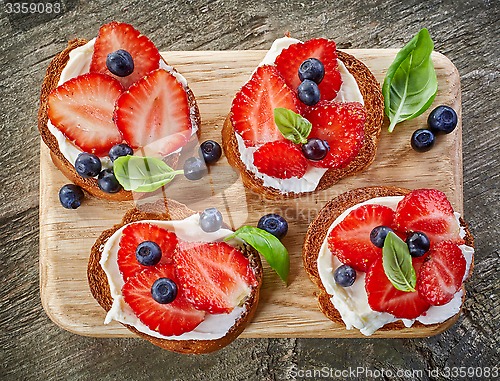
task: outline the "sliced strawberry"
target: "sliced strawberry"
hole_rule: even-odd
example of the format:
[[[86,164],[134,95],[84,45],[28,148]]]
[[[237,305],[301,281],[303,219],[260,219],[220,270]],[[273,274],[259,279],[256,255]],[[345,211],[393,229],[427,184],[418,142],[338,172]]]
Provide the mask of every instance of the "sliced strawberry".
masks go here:
[[[114,21],[101,27],[94,46],[94,51],[90,66],[90,72],[96,72],[106,74],[112,76],[121,82],[124,87],[127,88],[153,70],[159,69],[160,55],[158,50],[152,42],[129,24],[116,22]],[[131,55],[134,62],[134,71],[129,75],[125,77],[120,77],[116,76],[109,71],[106,65],[107,55],[120,49],[125,50]]]
[[[251,292],[251,288],[257,285],[255,275],[249,264],[248,260],[239,249],[233,247],[224,242],[215,243],[185,243],[179,246],[174,255],[174,260],[177,265],[176,272],[183,285],[187,299],[200,309],[213,313],[230,313],[234,307],[240,305]]]
[[[395,288],[385,274],[383,267],[382,259],[380,256],[368,270],[365,279],[365,287],[368,297],[368,302],[372,310],[391,313],[397,318],[406,319],[415,319],[428,309],[430,305],[425,299],[421,297],[417,291],[411,292],[401,291]],[[417,275],[423,262],[423,257],[411,259]],[[419,281],[417,276],[417,283]]]
[[[115,102],[123,91],[121,84],[116,80],[104,74],[88,73],[69,80],[51,92],[48,99],[48,115],[52,124],[63,132],[65,136],[83,151],[101,156],[105,156],[113,145],[122,142],[122,136],[113,121],[113,113]]]
[[[434,245],[429,252],[424,263],[420,269],[417,285],[417,289],[421,297],[425,299],[432,305],[442,305],[448,303],[453,297],[456,292],[461,288],[466,269],[466,262],[461,250],[453,241],[443,241]]]
[[[174,266],[173,264],[165,264],[148,268],[139,273],[135,276],[127,280],[122,288],[122,293],[125,301],[131,308],[140,321],[152,330],[166,336],[180,335],[186,332],[190,332],[200,324],[205,318],[205,312],[195,309],[193,305],[188,301],[184,295],[182,284],[176,277]],[[168,278],[174,281],[177,286],[177,296],[173,302],[166,304],[160,304],[153,299],[151,292],[151,288],[154,282],[160,278]]]
[[[275,61],[276,67],[285,80],[286,84],[292,89],[296,91],[301,82],[298,75],[298,70],[303,61],[309,58],[317,58],[322,62],[325,70],[325,74],[323,80],[319,83],[319,87],[321,95],[321,100],[333,100],[336,96],[341,86],[342,82],[341,76],[338,68],[336,46],[335,42],[322,38],[317,38],[301,43],[294,44],[282,51]]]
[[[126,226],[122,232],[119,244],[119,249],[117,255],[118,266],[125,280],[139,272],[152,266],[143,266],[137,261],[136,254],[137,245],[145,241],[152,241],[159,245],[162,253],[160,264],[172,263],[173,253],[177,245],[177,238],[175,234],[152,224],[140,222]]]
[[[459,225],[453,211],[453,208],[443,192],[433,189],[417,189],[406,195],[399,203],[396,210],[395,220],[395,224],[398,230],[406,232],[415,231],[425,232],[432,245],[445,240],[451,240],[457,243],[463,242],[459,235]]]
[[[370,240],[370,234],[373,229],[378,226],[386,226],[391,227],[393,222],[394,214],[393,210],[389,207],[378,205],[369,204],[363,205],[351,211],[345,218],[345,219],[333,228],[328,237],[328,246],[333,255],[336,255],[341,262],[350,266],[357,270],[366,272],[373,262],[382,256],[382,249],[375,246]]]
[[[328,142],[330,149],[325,158],[319,161],[310,161],[311,165],[324,168],[342,168],[349,164],[356,156],[363,145],[364,133],[364,125],[366,118],[366,113],[364,108],[360,103],[354,102],[349,103],[323,102],[309,109],[306,114],[306,118],[312,123],[312,129],[309,138],[319,138]]]
[[[267,143],[263,145],[254,152],[254,164],[260,172],[272,177],[283,179],[287,179],[293,177],[302,178],[306,172],[308,166],[308,162],[298,147],[290,141],[286,140],[284,141],[276,141]]]
[[[289,89],[277,71],[275,67],[266,65],[257,68],[250,79],[236,95],[232,103],[231,112],[231,122],[236,132],[240,134],[245,142],[246,146],[253,146],[262,144],[268,142],[285,139],[277,127],[274,121],[274,108],[286,108],[298,113],[299,111],[297,107],[298,101],[293,91]]]
[[[124,138],[133,149],[144,148],[145,155],[164,156],[175,151],[185,145],[191,135],[192,126],[190,116],[190,111],[186,91],[172,74],[162,69],[158,69],[152,72],[134,84],[116,100],[115,121]]]

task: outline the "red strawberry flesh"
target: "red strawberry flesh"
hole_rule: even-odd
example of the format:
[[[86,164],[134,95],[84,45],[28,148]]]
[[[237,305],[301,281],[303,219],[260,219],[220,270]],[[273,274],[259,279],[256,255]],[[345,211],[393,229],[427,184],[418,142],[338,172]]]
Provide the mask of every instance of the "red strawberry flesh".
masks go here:
[[[123,91],[121,84],[113,78],[103,74],[89,73],[68,80],[50,93],[48,100],[48,115],[52,124],[62,132],[69,140],[83,151],[100,156],[105,156],[113,145],[120,143],[123,139],[113,120],[114,104]]]
[[[399,203],[396,210],[395,220],[395,224],[398,230],[407,232],[418,231],[425,233],[431,242],[431,246],[441,241],[447,240],[451,240],[457,243],[464,243],[459,234],[459,225],[453,211],[453,208],[443,192],[433,189],[417,189],[406,195]]]
[[[325,74],[323,80],[319,83],[319,87],[321,95],[321,100],[333,100],[336,96],[341,86],[342,82],[341,76],[338,68],[336,46],[335,42],[322,38],[317,38],[301,43],[292,44],[286,49],[282,51],[275,61],[276,66],[286,83],[292,90],[296,91],[301,82],[298,75],[298,70],[303,61],[309,58],[317,58],[322,62],[325,70]]]
[[[391,208],[379,205],[370,204],[363,205],[353,210],[337,225],[333,228],[328,237],[328,246],[330,250],[341,262],[350,266],[357,270],[366,272],[374,261],[382,257],[382,250],[374,245],[370,240],[370,234],[373,228],[380,226],[386,226],[391,227],[393,222],[394,212]]]
[[[383,267],[382,259],[380,256],[372,265],[367,272],[365,280],[365,287],[368,297],[368,302],[371,309],[380,312],[389,312],[397,318],[404,319],[414,319],[418,317],[423,313],[429,309],[430,305],[425,299],[421,297],[417,291],[409,292],[401,291],[395,288],[385,274]],[[412,258],[413,265],[417,274],[419,269],[423,262],[423,257],[418,258]],[[417,275],[417,282],[419,281]]]
[[[245,299],[251,293],[251,288],[257,285],[255,275],[249,264],[249,261],[240,250],[223,242],[216,243],[185,243],[179,246],[174,255],[174,260],[177,266],[176,273],[181,282],[188,300],[199,309],[212,313],[229,313]]]
[[[251,78],[236,95],[232,103],[231,112],[231,122],[236,132],[241,135],[247,147],[258,145],[278,140],[285,140],[274,121],[274,108],[286,108],[297,113],[299,112],[297,107],[298,101],[293,91],[288,88],[274,66],[264,65],[256,69]]]
[[[159,51],[152,42],[129,24],[116,22],[112,22],[102,26],[95,42],[93,54],[90,67],[90,72],[94,72],[106,74],[115,77],[126,89],[131,85],[150,72],[159,68],[160,56]],[[134,62],[134,71],[129,75],[125,77],[120,77],[116,76],[109,71],[106,65],[107,55],[121,49],[127,51],[131,55]]]
[[[294,177],[301,178],[305,175],[309,163],[302,153],[298,146],[289,141],[274,141],[263,145],[254,152],[254,164],[260,172],[269,176],[281,179],[286,179]]]
[[[443,241],[434,245],[429,252],[419,272],[419,280],[417,284],[417,289],[420,295],[432,305],[443,305],[452,300],[456,292],[461,288],[466,269],[466,262],[461,250],[453,241]]]
[[[127,280],[122,288],[122,293],[125,301],[131,308],[140,321],[152,330],[157,332],[165,336],[177,336],[194,329],[205,319],[205,312],[197,309],[185,298],[181,282],[176,278],[174,264],[164,264],[148,268],[139,273],[135,276]],[[153,299],[151,292],[151,288],[154,282],[160,278],[168,278],[174,281],[177,286],[177,296],[173,302],[166,304],[160,304]]]
[[[125,281],[145,269],[151,267],[142,265],[137,261],[136,254],[137,245],[145,241],[152,241],[159,245],[162,253],[160,264],[173,263],[173,253],[177,245],[177,238],[175,234],[150,223],[141,223],[129,224],[124,228],[119,244],[119,248],[117,256],[118,266]]]
[[[134,84],[117,100],[115,114],[115,121],[124,138],[133,149],[143,148],[145,156],[165,156],[184,146],[190,137],[192,128],[189,105],[186,92],[181,83],[178,82],[174,75],[162,69],[158,69],[152,72]]]
[[[341,168],[347,166],[356,156],[359,152],[363,144],[364,134],[364,125],[366,118],[366,113],[364,108],[360,103],[354,102],[349,103],[323,102],[309,109],[306,114],[306,118],[312,123],[312,129],[308,137],[322,139],[328,142],[330,149],[324,159],[317,161],[310,161],[311,165],[326,168]]]

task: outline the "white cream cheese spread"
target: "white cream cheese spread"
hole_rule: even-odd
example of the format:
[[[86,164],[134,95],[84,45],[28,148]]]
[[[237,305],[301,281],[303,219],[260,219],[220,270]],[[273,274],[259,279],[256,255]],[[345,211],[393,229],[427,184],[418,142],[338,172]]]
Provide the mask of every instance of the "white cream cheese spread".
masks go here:
[[[264,186],[277,189],[283,193],[293,193],[311,192],[316,189],[327,168],[319,168],[309,165],[304,176],[300,178],[294,177],[287,179],[283,179],[275,178],[259,172],[254,163],[253,158],[253,154],[260,146],[246,147],[243,138],[236,132],[235,132],[241,159],[248,171],[255,174],[255,176],[263,180]],[[347,69],[340,59],[337,61],[342,80],[342,85],[335,99],[338,102],[358,102],[364,105],[364,100],[354,77]],[[289,37],[284,37],[275,40],[259,66],[268,65],[274,65],[276,59],[283,50],[296,43],[300,43],[302,41]]]
[[[69,59],[62,71],[58,83],[58,87],[70,79],[89,72],[96,37],[85,44],[74,49],[69,54]],[[65,158],[66,158],[73,166],[79,154],[83,152],[80,148],[75,145],[58,129],[48,120],[47,126],[49,130],[55,137],[58,143],[59,149]],[[168,65],[160,58],[159,67],[174,75],[178,82],[186,89],[188,88],[187,80],[171,66]],[[196,106],[190,107],[190,116],[192,128],[191,137],[197,132],[198,127],[196,121]],[[103,168],[112,168],[112,163],[109,157],[100,157]],[[170,154],[174,154],[180,152],[182,148],[180,148]]]
[[[326,238],[320,249],[317,261],[318,272],[324,288],[331,297],[332,304],[338,310],[347,329],[357,328],[365,335],[370,335],[383,326],[397,320],[402,320],[406,327],[411,327],[415,321],[425,324],[434,324],[443,322],[459,312],[462,304],[463,291],[461,289],[456,293],[451,301],[441,306],[432,306],[420,316],[415,319],[399,319],[389,313],[375,311],[370,308],[365,287],[365,273],[357,271],[356,279],[353,285],[349,287],[342,287],[336,284],[333,273],[342,263],[330,252]],[[333,228],[337,225],[353,210],[364,204],[376,204],[389,207],[394,210],[403,196],[390,196],[371,199],[347,209],[332,223],[327,232],[327,238]],[[465,245],[459,245],[466,261],[466,269],[464,279],[468,276],[474,252],[472,247]],[[461,238],[465,237],[465,231],[462,227],[460,233]],[[461,215],[455,213],[457,221]]]
[[[125,301],[121,292],[124,282],[117,263],[117,255],[124,226],[115,232],[103,246],[100,264],[106,274],[113,302],[111,309],[107,313],[105,324],[109,323],[113,320],[132,326],[141,332],[161,339],[184,340],[214,340],[225,336],[230,329],[245,311],[245,306],[237,307],[229,314],[206,314],[205,319],[193,330],[178,336],[164,336],[152,330],[142,323]],[[136,223],[150,223],[175,233],[179,239],[189,242],[209,242],[220,241],[234,232],[224,228],[212,233],[203,232],[199,224],[199,214],[195,214],[183,220],[169,221],[140,221]]]

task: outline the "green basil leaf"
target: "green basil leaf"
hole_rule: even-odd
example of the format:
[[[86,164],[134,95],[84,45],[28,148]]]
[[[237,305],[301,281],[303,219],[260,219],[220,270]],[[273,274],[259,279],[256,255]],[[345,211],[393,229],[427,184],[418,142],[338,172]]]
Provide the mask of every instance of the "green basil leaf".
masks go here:
[[[279,130],[285,138],[297,144],[305,144],[312,128],[312,124],[306,119],[300,115],[286,108],[274,108],[274,120]]]
[[[134,156],[128,156],[118,157],[114,162],[113,166],[115,177],[125,190],[139,192],[152,192],[172,181],[177,174],[183,174],[182,170],[175,171],[159,158]]]
[[[250,226],[242,226],[231,235],[225,239],[226,241],[235,238],[242,240],[259,252],[265,259],[270,266],[286,284],[289,272],[290,264],[288,251],[278,238],[264,230]]]
[[[384,98],[385,112],[390,120],[389,131],[391,133],[397,123],[415,118],[427,110],[432,103],[436,95],[438,86],[437,78],[431,57],[434,46],[433,42],[427,29],[423,28],[412,39],[406,46],[401,49],[388,69],[384,82],[382,90]]]
[[[385,239],[382,254],[383,266],[385,274],[396,289],[407,292],[414,292],[416,284],[416,274],[412,264],[412,258],[410,254],[406,243],[393,232],[390,232]]]

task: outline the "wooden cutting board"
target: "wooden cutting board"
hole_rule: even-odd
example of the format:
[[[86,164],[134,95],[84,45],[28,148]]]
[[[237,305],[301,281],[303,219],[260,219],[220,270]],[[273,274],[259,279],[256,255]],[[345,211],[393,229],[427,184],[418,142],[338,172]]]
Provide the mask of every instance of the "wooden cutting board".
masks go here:
[[[387,133],[387,119],[383,128],[375,162],[363,173],[345,179],[328,190],[287,201],[268,201],[244,189],[238,175],[227,163],[224,157],[210,170],[209,176],[197,182],[189,182],[183,178],[173,182],[167,189],[167,196],[198,210],[214,206],[223,212],[226,222],[237,228],[244,224],[255,225],[262,215],[273,212],[281,213],[289,221],[289,233],[283,242],[290,252],[291,269],[288,288],[284,286],[274,272],[266,265],[259,306],[254,319],[241,336],[255,338],[288,337],[320,338],[339,337],[364,337],[356,330],[346,330],[344,326],[333,323],[320,312],[315,296],[316,288],[308,278],[302,266],[301,249],[306,229],[325,202],[345,191],[362,186],[391,185],[408,188],[431,187],[445,191],[456,211],[463,213],[463,179],[462,172],[460,79],[456,68],[444,55],[432,53],[440,88],[434,103],[428,111],[418,118],[399,124],[393,134]],[[90,198],[77,210],[65,210],[58,202],[58,191],[67,181],[51,162],[48,150],[42,142],[40,177],[40,283],[42,304],[50,318],[61,327],[77,334],[100,337],[132,337],[131,333],[118,323],[104,324],[105,312],[91,296],[87,283],[86,268],[91,246],[102,231],[119,222],[126,211],[133,206],[133,202],[111,202]],[[194,51],[163,53],[164,58],[186,77],[197,98],[202,118],[202,142],[209,138],[221,142],[220,132],[234,95],[246,81],[265,54],[265,51]],[[427,153],[417,153],[410,148],[410,137],[415,129],[425,127],[428,113],[439,104],[451,105],[459,114],[459,125],[452,134],[438,137],[435,147]],[[381,83],[387,69],[397,53],[396,49],[372,50],[345,50],[365,63]],[[397,332],[378,331],[371,337],[422,337],[437,334],[452,325],[455,318],[436,327],[405,329]]]

